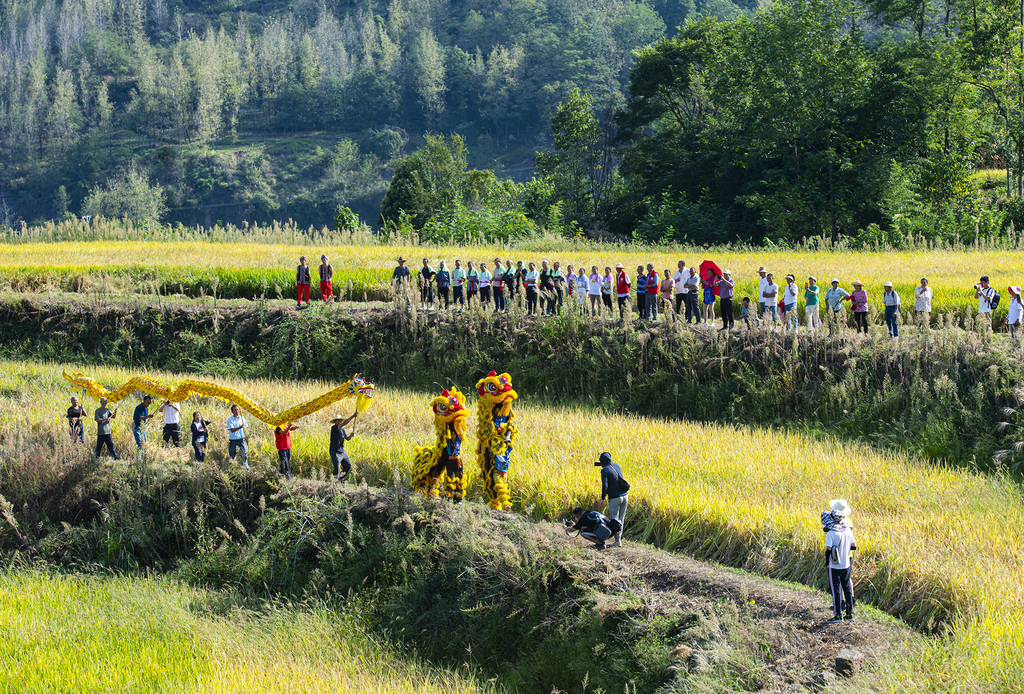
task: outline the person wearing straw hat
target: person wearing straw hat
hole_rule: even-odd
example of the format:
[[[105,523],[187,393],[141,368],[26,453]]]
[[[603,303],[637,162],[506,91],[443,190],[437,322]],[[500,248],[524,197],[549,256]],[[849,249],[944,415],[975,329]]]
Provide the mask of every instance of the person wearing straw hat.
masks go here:
[[[863,283],[855,279],[853,283],[854,289],[853,293],[842,299],[844,301],[849,300],[851,303],[858,335],[863,330],[864,335],[868,334],[868,297],[866,292],[863,288]]]
[[[833,617],[827,622],[834,623],[843,621],[843,608],[845,604],[845,621],[853,621],[854,598],[851,578],[852,562],[851,553],[857,549],[852,526],[848,518],[853,510],[845,499],[836,499],[829,502],[830,510],[822,514],[823,527],[826,531],[825,544],[825,558],[829,588],[833,601]]]
[[[829,329],[829,336],[837,335],[841,328],[842,322],[840,318],[840,314],[843,310],[842,301],[851,295],[839,286],[840,282],[838,278],[834,278],[831,282],[831,287],[825,294],[826,317]]]
[[[759,277],[758,292],[757,298],[759,303],[758,313],[756,317],[756,325],[760,326],[769,303],[774,305],[774,301],[766,302],[763,295],[765,286],[769,283],[765,266],[760,266],[758,270]]]
[[[928,278],[921,278],[920,284],[915,290],[915,299],[914,303],[915,317],[917,324],[922,331],[927,331],[930,327],[930,315],[932,308],[932,304],[933,292],[929,285]]]
[[[885,313],[885,321],[891,337],[895,338],[899,338],[899,328],[900,298],[898,294],[893,288],[893,283],[887,280],[884,284],[883,302]]]
[[[819,289],[817,285],[816,277],[810,275],[804,289],[805,303],[805,315],[808,333],[816,333],[820,328],[819,303]]]
[[[353,438],[354,432],[347,433],[344,427],[357,417],[357,411],[347,418],[339,414],[332,418],[332,426],[330,432],[329,454],[333,464],[333,474],[335,481],[344,482],[351,472],[351,462],[344,448],[345,442]],[[344,475],[338,474],[343,470]]]
[[[393,272],[391,281],[396,297],[404,292],[407,308],[411,308],[411,302],[409,294],[409,287],[411,280],[411,272],[408,266],[406,266],[406,259],[400,256],[397,260],[398,264]]]
[[[1008,292],[1011,298],[1008,307],[1008,312],[1006,321],[1011,337],[1016,340],[1024,313],[1024,303],[1022,303],[1022,288],[1018,285],[1013,285],[1008,287]]]
[[[734,326],[734,312],[733,301],[735,282],[732,278],[731,270],[725,269],[718,281],[720,304],[720,309],[723,321],[723,325],[720,331],[731,330]]]

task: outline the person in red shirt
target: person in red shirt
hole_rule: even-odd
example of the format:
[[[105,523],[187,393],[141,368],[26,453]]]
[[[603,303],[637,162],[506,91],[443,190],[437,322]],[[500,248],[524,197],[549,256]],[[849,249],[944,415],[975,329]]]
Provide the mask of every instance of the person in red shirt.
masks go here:
[[[274,431],[276,446],[279,457],[279,473],[285,476],[290,482],[290,455],[292,446],[290,432],[299,429],[298,425],[294,424],[290,424],[282,427],[276,427]]]
[[[648,273],[646,282],[647,312],[649,320],[657,320],[658,316],[658,304],[660,297],[660,278],[653,265],[650,262],[647,266]]]
[[[625,271],[623,264],[621,262],[616,264],[616,286],[617,300],[620,316],[620,320],[624,320],[624,314],[627,301],[628,302],[631,286],[630,277]]]

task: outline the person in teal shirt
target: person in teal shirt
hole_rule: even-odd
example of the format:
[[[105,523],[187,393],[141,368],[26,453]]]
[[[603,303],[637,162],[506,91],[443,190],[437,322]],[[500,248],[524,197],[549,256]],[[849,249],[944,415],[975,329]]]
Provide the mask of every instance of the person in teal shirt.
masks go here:
[[[451,278],[453,289],[453,302],[459,305],[461,310],[465,310],[465,286],[467,279],[467,274],[461,265],[461,260],[456,259],[454,263],[454,267],[451,272]]]
[[[810,333],[816,332],[820,327],[819,304],[819,290],[814,276],[810,276],[808,281],[805,285],[805,313],[808,331]]]

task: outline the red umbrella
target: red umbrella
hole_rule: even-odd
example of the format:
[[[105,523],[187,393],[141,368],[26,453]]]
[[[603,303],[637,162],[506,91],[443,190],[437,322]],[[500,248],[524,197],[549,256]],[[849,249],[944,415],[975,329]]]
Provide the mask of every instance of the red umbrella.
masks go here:
[[[717,264],[710,260],[705,260],[700,264],[699,275],[703,280],[707,278],[708,270],[710,269],[714,271],[715,277],[720,277],[722,274],[721,270]],[[719,288],[716,282],[713,286],[713,292],[715,296],[719,296]]]

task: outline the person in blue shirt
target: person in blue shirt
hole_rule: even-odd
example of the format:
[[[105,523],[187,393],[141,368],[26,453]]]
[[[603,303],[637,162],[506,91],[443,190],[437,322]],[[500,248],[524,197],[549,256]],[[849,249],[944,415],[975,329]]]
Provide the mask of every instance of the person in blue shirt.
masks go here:
[[[142,429],[143,424],[149,421],[154,416],[150,414],[148,409],[152,399],[150,395],[146,395],[138,406],[134,409],[133,418],[132,432],[138,448],[141,449],[146,439],[146,432]]]

